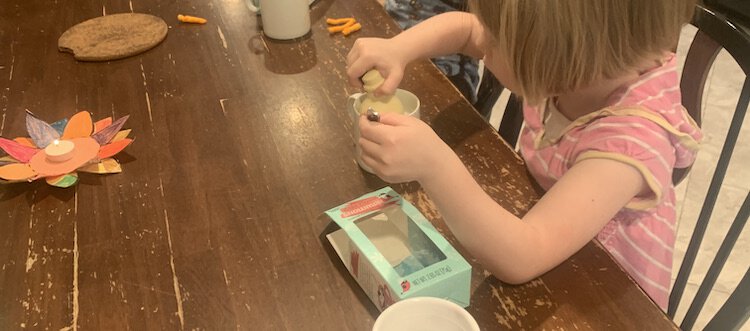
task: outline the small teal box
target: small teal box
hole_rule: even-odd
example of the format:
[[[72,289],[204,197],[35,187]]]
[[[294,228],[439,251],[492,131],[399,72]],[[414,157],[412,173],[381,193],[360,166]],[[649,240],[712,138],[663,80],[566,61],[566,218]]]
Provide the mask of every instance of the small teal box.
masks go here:
[[[412,297],[428,296],[448,299],[463,307],[467,307],[470,302],[471,267],[466,261],[414,206],[389,187],[381,189],[326,211],[327,217],[336,224],[325,236],[350,273],[377,307],[381,311],[397,301]]]

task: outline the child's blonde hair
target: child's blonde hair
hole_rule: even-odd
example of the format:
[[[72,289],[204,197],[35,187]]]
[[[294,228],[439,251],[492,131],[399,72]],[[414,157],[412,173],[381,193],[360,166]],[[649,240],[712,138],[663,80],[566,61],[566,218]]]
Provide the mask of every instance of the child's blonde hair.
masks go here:
[[[471,11],[476,14],[492,36],[492,47],[506,60],[518,83],[519,93],[531,104],[537,104],[547,97],[566,93],[589,85],[596,79],[616,77],[648,60],[656,60],[665,52],[676,48],[680,29],[692,16],[696,0],[470,0]]]

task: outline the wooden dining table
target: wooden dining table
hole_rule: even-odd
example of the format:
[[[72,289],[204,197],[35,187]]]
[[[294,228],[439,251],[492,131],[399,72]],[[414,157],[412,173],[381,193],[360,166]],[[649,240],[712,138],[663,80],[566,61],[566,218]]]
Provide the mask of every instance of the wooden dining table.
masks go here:
[[[80,173],[77,186],[56,189],[41,180],[0,186],[0,329],[69,330],[369,330],[380,313],[319,237],[327,225],[322,212],[389,184],[359,168],[354,157],[353,122],[347,110],[347,97],[360,91],[346,82],[346,55],[358,37],[390,37],[401,31],[375,0],[319,0],[311,5],[311,34],[299,40],[280,42],[263,37],[260,17],[248,10],[244,0],[147,1],[143,0],[55,1],[4,0],[0,8],[0,135],[7,138],[26,136],[26,109],[49,123],[85,109],[95,119],[131,115],[124,128],[132,129],[133,144],[117,157],[123,173],[106,175]],[[471,304],[467,308],[483,330],[523,329],[528,330],[676,330],[673,323],[594,240],[546,275],[522,285],[507,285],[496,279],[466,251],[449,231],[433,203],[416,182],[390,185],[424,214],[472,265]],[[427,59],[409,64],[401,86],[421,99],[421,116],[459,156],[486,192],[505,208],[521,217],[542,195],[525,170],[524,162]],[[81,62],[57,49],[58,37],[73,25],[98,16],[134,12],[161,17],[169,26],[167,38],[153,49],[127,58],[105,62]],[[347,37],[326,31],[326,17],[355,17],[363,29]],[[206,25],[179,23],[178,13],[206,17]]]

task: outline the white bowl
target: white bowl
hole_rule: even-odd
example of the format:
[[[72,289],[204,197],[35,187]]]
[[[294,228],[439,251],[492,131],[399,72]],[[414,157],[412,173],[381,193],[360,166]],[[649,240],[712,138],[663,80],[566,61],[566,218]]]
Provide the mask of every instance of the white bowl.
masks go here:
[[[373,331],[449,331],[480,331],[477,323],[471,315],[464,309],[458,305],[450,301],[443,299],[431,297],[417,297],[399,301],[395,303],[382,312],[375,322],[373,327]]]

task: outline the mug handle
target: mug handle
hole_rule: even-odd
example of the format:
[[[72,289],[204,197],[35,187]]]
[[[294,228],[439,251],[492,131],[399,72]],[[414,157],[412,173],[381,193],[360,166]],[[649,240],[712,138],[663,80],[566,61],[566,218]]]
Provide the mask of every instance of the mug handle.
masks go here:
[[[357,109],[355,109],[355,101],[365,94],[360,92],[359,93],[355,93],[349,96],[348,95],[347,103],[347,107],[350,114],[354,123],[354,125],[357,125],[357,121],[359,117],[359,113]]]
[[[249,9],[253,12],[257,13],[261,11],[260,10],[259,0],[246,0],[246,4]]]

